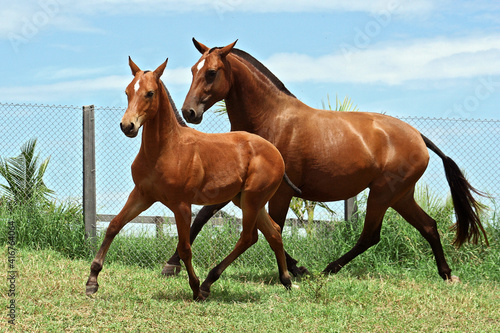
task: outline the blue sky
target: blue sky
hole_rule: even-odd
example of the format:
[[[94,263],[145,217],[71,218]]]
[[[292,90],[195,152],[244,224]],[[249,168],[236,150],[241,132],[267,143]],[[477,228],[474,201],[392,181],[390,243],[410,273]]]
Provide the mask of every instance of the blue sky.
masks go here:
[[[328,94],[331,99],[348,95],[361,110],[386,113],[397,116],[419,116],[494,119],[500,119],[500,1],[412,1],[408,0],[294,1],[277,0],[255,1],[231,0],[186,0],[182,1],[148,0],[68,0],[2,1],[0,15],[0,34],[2,69],[0,80],[0,102],[59,104],[70,105],[127,106],[123,91],[132,78],[126,61],[129,54],[142,69],[154,69],[168,57],[169,63],[163,78],[178,106],[182,104],[191,82],[190,67],[200,58],[191,41],[192,36],[208,46],[223,46],[238,39],[237,47],[250,53],[273,71],[298,98],[313,107],[321,107]]]

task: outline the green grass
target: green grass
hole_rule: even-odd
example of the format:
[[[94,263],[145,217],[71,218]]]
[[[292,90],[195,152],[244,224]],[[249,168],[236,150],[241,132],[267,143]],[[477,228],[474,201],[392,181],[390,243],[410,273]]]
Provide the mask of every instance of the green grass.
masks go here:
[[[293,282],[300,287],[287,292],[279,282],[274,255],[263,238],[233,263],[213,286],[208,302],[194,303],[185,270],[176,278],[165,278],[160,275],[163,262],[172,254],[177,242],[176,237],[150,238],[118,235],[112,245],[99,278],[100,290],[89,298],[84,293],[93,255],[84,241],[81,211],[73,205],[52,205],[30,215],[25,212],[10,210],[0,205],[0,230],[5,231],[9,220],[15,220],[17,241],[16,268],[16,325],[12,328],[7,321],[7,306],[11,300],[7,283],[0,285],[4,315],[0,321],[0,332],[7,328],[16,332],[98,332],[149,331],[186,332],[388,332],[497,332],[500,325],[500,226],[497,211],[484,220],[491,247],[468,245],[456,250],[452,245],[454,234],[449,229],[452,219],[452,211],[449,205],[424,196],[423,207],[437,220],[446,257],[454,275],[460,276],[461,283],[451,284],[442,281],[438,275],[432,251],[420,234],[392,210],[386,214],[379,243],[355,259],[334,276],[324,276],[320,274],[327,264],[349,250],[358,238],[362,225],[341,221],[315,224],[307,238],[300,237],[295,229],[284,240],[285,248],[314,274]],[[195,269],[202,281],[209,270],[231,251],[240,234],[229,224],[221,227],[205,227],[193,247]],[[0,276],[6,282],[8,270],[7,245],[3,245],[0,260],[5,266]],[[8,243],[7,232],[0,234],[0,244]]]
[[[19,275],[16,280],[16,325],[10,328],[5,315],[0,323],[0,330],[7,328],[14,332],[155,332],[355,332],[497,332],[500,324],[500,281],[484,276],[482,280],[462,278],[462,282],[457,284],[445,283],[423,265],[424,272],[410,271],[397,275],[394,267],[392,275],[373,271],[364,274],[348,269],[334,276],[315,275],[295,282],[300,288],[287,291],[276,281],[276,271],[272,269],[258,269],[254,267],[230,267],[213,287],[209,300],[201,303],[192,301],[186,273],[174,278],[161,278],[159,271],[114,263],[106,265],[100,276],[100,291],[89,298],[84,293],[90,264],[88,260],[72,260],[52,250],[19,250],[16,257],[16,264]],[[9,301],[6,287],[2,286],[2,308],[4,312]],[[200,277],[206,276],[207,269],[198,269]],[[4,254],[0,260],[7,262]]]

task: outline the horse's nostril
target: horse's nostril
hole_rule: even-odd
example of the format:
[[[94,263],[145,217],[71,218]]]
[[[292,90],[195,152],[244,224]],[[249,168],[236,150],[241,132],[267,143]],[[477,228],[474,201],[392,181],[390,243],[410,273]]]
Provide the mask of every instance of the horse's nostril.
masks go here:
[[[189,117],[190,119],[194,119],[196,115],[196,113],[194,109],[190,109],[189,112]]]
[[[122,123],[120,123],[120,127],[123,132],[125,133],[129,133],[134,130],[134,123],[131,123],[127,125],[125,125]]]

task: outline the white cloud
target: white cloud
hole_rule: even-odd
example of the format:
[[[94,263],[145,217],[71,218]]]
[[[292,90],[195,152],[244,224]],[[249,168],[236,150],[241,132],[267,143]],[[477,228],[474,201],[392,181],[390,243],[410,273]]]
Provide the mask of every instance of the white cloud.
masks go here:
[[[65,80],[79,78],[96,76],[102,74],[108,70],[108,68],[63,68],[51,67],[47,67],[40,70],[36,73],[35,78],[39,80]]]
[[[133,78],[131,74],[129,75],[111,75],[85,79],[65,80],[55,83],[43,84],[27,86],[8,86],[0,87],[0,101],[17,102],[21,103],[23,102],[50,103],[60,100],[62,96],[84,96],[88,94],[99,93],[121,94]],[[176,69],[166,69],[162,79],[168,87],[174,85],[189,85],[191,82],[191,73],[189,68],[178,68]],[[67,68],[55,73],[53,78],[65,79],[77,76],[72,74],[78,74],[82,76],[93,74],[86,69]],[[98,68],[96,71],[101,72]]]
[[[429,0],[412,1],[408,0],[359,0],[355,1],[335,0],[297,0],[293,1],[285,0],[257,0],[253,1],[233,0],[187,0],[183,1],[173,0],[40,0],[36,1],[21,0],[17,1],[2,1],[0,15],[0,38],[11,39],[15,37],[29,39],[48,27],[54,27],[61,30],[95,32],[100,32],[86,21],[86,17],[94,16],[118,15],[122,14],[127,15],[147,14],[164,15],[179,13],[198,12],[221,15],[226,12],[273,13],[300,12],[323,12],[327,11],[379,13],[383,11],[388,11],[392,13],[417,14],[426,13],[433,10],[435,6],[433,1]]]
[[[74,31],[99,32],[99,30],[89,26],[82,17],[75,5],[79,1],[59,0],[41,0],[35,1],[21,0],[19,1],[2,1],[0,15],[0,38],[11,40],[28,40],[35,37],[38,33],[50,27],[54,27],[61,30]]]
[[[315,12],[334,11],[353,11],[375,13],[381,11],[395,9],[399,12],[403,13],[407,13],[411,12],[416,13],[426,12],[433,9],[435,2],[430,0],[420,0],[416,1],[404,0],[357,0],[353,1],[337,0],[255,0],[251,1],[237,0],[189,0],[183,1],[169,0],[77,0],[70,2],[72,6],[82,12],[87,13],[105,12],[110,13],[140,13],[151,12],[155,13],[162,12],[201,12],[209,10],[239,12],[252,12],[256,13],[271,12]]]
[[[419,39],[407,42],[374,44],[365,48],[356,48],[353,44],[340,46],[337,52],[317,57],[299,53],[284,53],[276,54],[267,59],[259,59],[278,77],[284,82],[304,83],[309,82],[324,82],[401,85],[411,82],[433,82],[500,75],[500,34],[477,37]],[[0,100],[19,102],[47,102],[59,100],[61,96],[75,96],[104,91],[121,93],[132,79],[131,75],[104,75],[110,72],[110,68],[64,68],[60,69],[46,68],[38,73],[36,77],[51,83],[26,86],[8,86],[0,87]],[[177,85],[188,86],[191,82],[191,73],[189,68],[167,68],[162,78],[168,87]]]
[[[396,44],[374,44],[372,48],[362,49],[353,48],[327,55],[316,57],[298,53],[286,53],[276,54],[267,59],[259,59],[278,77],[285,83],[329,82],[344,83],[402,85],[408,83],[423,82],[427,85],[432,82],[492,76],[500,75],[500,34],[482,37],[422,39]],[[39,72],[39,79],[46,75],[46,80],[60,82],[27,86],[10,86],[0,87],[0,100],[16,102],[49,102],[59,100],[61,96],[77,96],[100,92],[121,93],[132,79],[132,75],[101,75],[110,70],[106,68],[87,69],[83,68],[68,68],[55,70],[50,74],[50,67]],[[190,85],[192,77],[189,68],[167,68],[162,78],[167,87],[181,86],[186,87]]]
[[[303,54],[276,54],[263,62],[280,78],[285,82],[303,82],[307,81],[324,82],[381,83],[392,85],[396,85],[415,80],[436,80],[466,78],[489,75],[500,75],[500,35],[473,37],[451,39],[443,38],[420,40],[397,44],[377,45],[364,49],[357,48],[353,45],[343,45],[337,53],[317,57],[313,57]]]
[[[127,76],[106,76],[93,79],[66,81],[56,83],[27,86],[14,86],[0,87],[0,100],[15,102],[49,102],[61,99],[61,96],[82,95],[89,93],[98,91],[115,90],[119,89],[124,90],[126,85],[131,79]]]

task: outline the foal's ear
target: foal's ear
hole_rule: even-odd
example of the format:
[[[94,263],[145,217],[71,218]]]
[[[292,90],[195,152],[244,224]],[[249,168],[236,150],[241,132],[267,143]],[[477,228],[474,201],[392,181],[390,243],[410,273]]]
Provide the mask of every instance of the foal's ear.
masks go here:
[[[141,71],[137,65],[133,62],[130,56],[129,57],[129,65],[132,71],[132,75],[135,76],[137,72]]]
[[[194,45],[198,51],[202,54],[203,54],[209,50],[209,48],[203,44],[199,42],[193,37],[192,40],[194,44]]]
[[[155,76],[159,79],[162,75],[166,67],[168,61],[168,57],[165,62],[158,67],[154,72]]]
[[[221,57],[225,57],[233,48],[237,42],[239,40],[236,40],[236,41],[231,44],[230,44],[226,46],[221,49],[220,48],[219,54],[220,52]]]

